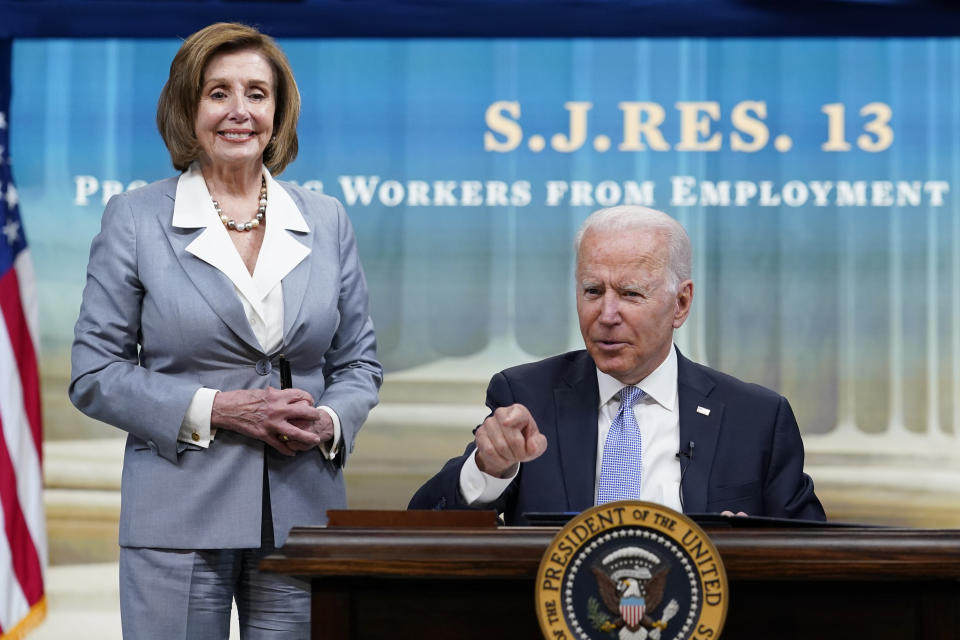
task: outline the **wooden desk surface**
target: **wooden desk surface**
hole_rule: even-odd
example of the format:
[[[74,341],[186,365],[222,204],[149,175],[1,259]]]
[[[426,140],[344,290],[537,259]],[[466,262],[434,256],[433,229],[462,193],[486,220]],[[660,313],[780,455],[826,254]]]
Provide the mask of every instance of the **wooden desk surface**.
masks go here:
[[[262,561],[263,569],[302,576],[435,577],[452,576],[534,578],[544,549],[559,529],[546,527],[452,528],[395,528],[340,527],[334,528],[294,528],[285,546]],[[960,579],[960,530],[926,530],[887,528],[803,528],[791,529],[705,528],[723,559],[730,580],[907,580]]]

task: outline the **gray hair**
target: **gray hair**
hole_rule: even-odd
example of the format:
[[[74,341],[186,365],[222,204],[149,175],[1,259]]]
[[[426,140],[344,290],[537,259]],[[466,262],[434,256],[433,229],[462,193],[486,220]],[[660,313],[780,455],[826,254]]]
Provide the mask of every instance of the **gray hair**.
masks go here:
[[[678,290],[680,283],[691,278],[692,266],[692,250],[689,238],[681,224],[667,214],[656,210],[636,205],[622,205],[594,211],[582,224],[575,237],[575,247],[578,264],[579,262],[581,241],[588,230],[601,231],[622,231],[632,229],[653,229],[665,231],[668,235],[668,247],[670,280],[668,283],[672,289]]]

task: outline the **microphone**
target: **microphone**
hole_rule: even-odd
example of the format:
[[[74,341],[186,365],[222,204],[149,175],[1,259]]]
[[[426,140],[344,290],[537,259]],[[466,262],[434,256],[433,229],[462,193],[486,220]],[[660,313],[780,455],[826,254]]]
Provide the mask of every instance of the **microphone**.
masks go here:
[[[677,459],[681,460],[681,475],[678,489],[681,512],[684,512],[683,491],[683,481],[687,470],[693,458],[695,443],[691,439],[688,443],[687,451],[679,451],[675,454]],[[685,458],[687,463],[682,462]]]

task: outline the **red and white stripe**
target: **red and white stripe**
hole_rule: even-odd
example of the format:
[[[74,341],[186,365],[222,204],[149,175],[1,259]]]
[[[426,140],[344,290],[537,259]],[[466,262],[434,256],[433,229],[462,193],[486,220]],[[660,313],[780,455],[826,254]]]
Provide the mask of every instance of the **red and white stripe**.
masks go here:
[[[633,629],[639,626],[640,622],[643,618],[645,610],[645,606],[640,604],[620,604],[620,610],[621,616],[624,620],[629,628]]]
[[[0,639],[9,640],[22,637],[42,619],[45,613],[44,572],[47,565],[47,550],[43,501],[41,406],[37,361],[38,345],[36,289],[29,249],[18,253],[12,268],[0,274],[0,413],[0,583]]]

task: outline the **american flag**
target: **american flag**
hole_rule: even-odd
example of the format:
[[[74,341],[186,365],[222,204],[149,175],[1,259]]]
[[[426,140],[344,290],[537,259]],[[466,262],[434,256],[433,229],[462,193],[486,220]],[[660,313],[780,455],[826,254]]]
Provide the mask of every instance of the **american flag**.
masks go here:
[[[42,620],[46,611],[43,576],[46,564],[46,536],[43,504],[41,404],[37,360],[37,310],[33,269],[19,213],[18,193],[13,183],[9,157],[9,115],[11,80],[11,41],[0,39],[0,312],[0,460],[0,638],[8,640],[22,637]]]

